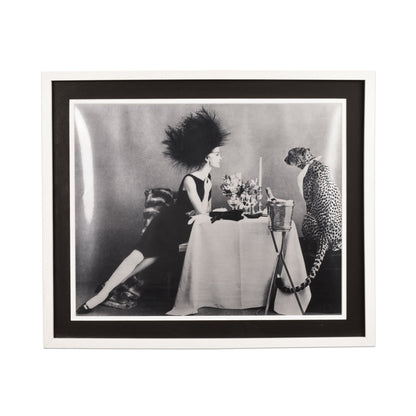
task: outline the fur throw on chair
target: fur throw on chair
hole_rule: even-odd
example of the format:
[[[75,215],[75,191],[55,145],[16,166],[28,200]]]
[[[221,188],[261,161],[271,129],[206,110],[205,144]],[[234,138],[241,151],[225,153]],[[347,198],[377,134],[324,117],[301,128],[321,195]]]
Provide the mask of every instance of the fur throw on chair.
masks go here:
[[[141,294],[140,290],[144,284],[144,280],[137,276],[133,276],[125,282],[114,289],[106,300],[103,305],[119,309],[130,309],[137,306]],[[169,188],[154,188],[145,190],[145,205],[143,213],[143,226],[139,235],[143,235],[143,234],[151,222],[159,213],[163,207],[173,205],[175,198],[175,194]],[[97,292],[101,289],[101,285],[97,288]]]

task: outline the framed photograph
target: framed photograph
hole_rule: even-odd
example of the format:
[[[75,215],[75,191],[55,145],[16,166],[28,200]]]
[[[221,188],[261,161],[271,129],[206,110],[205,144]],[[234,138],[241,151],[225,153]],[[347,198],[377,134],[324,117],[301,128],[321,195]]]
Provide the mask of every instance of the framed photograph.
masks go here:
[[[375,75],[371,72],[138,72],[42,73],[42,93],[44,264],[44,348],[225,348],[337,346],[374,346],[375,340],[374,237],[373,212]]]

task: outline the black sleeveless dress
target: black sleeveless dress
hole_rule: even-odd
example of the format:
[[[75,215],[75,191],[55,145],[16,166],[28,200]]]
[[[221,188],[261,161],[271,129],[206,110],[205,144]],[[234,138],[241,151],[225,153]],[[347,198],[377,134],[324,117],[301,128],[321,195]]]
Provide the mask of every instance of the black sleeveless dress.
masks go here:
[[[191,174],[187,174],[182,180],[179,187],[177,201],[171,206],[162,208],[160,212],[151,222],[138,243],[135,248],[141,252],[145,257],[173,256],[178,252],[178,245],[188,241],[192,226],[187,224],[190,218],[189,213],[195,209],[189,199],[187,191],[182,189],[185,178],[191,176],[195,182],[198,195],[202,202],[204,195],[204,181]],[[211,198],[211,190],[209,196],[209,201]],[[210,175],[207,176],[211,179]]]

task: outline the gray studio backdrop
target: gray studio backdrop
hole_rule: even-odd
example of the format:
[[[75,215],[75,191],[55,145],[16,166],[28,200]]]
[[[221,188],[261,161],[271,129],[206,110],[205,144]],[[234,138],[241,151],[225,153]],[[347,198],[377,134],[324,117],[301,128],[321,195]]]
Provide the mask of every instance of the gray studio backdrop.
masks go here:
[[[124,103],[83,103],[79,101],[74,106],[74,118],[73,175],[75,187],[75,233],[77,281],[103,282],[109,274],[130,251],[137,240],[142,226],[142,214],[145,188],[166,187],[176,190],[185,172],[173,166],[170,160],[164,156],[161,142],[165,136],[165,130],[168,125],[175,126],[186,115],[201,108],[201,104],[178,103],[160,104]],[[291,147],[309,147],[314,155],[322,155],[322,161],[331,168],[335,180],[341,190],[342,177],[342,105],[338,103],[304,103],[229,104],[202,104],[206,109],[215,112],[226,130],[230,132],[228,143],[222,149],[222,168],[212,171],[213,187],[213,208],[226,207],[227,203],[219,188],[222,178],[226,174],[241,172],[245,180],[258,177],[259,156],[263,157],[263,187],[270,186],[276,197],[295,200],[294,219],[300,236],[305,206],[297,185],[299,169],[287,166],[283,160]],[[263,203],[267,200],[264,194]]]

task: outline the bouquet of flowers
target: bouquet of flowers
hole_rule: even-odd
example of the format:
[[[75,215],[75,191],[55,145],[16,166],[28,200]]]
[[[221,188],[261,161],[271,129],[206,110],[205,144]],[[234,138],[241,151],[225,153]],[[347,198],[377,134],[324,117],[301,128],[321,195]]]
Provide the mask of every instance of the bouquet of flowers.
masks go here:
[[[230,197],[233,195],[241,196],[242,192],[244,191],[242,177],[241,173],[235,173],[237,174],[225,175],[223,179],[223,183],[219,186],[222,192],[226,197]]]
[[[261,188],[258,183],[257,179],[253,180],[243,181],[241,173],[235,173],[237,174],[225,175],[223,179],[223,183],[219,186],[224,196],[226,196],[228,204],[234,209],[243,209],[252,212],[254,207],[261,198]]]
[[[246,211],[250,211],[251,214],[254,207],[262,197],[261,193],[261,189],[259,185],[257,180],[251,179],[242,184],[242,188],[243,186],[243,191],[241,195],[241,199],[243,204]]]
[[[248,198],[248,196],[252,196],[257,197],[257,196],[261,190],[258,184],[258,180],[256,178],[255,180],[251,179],[243,183],[243,190],[242,194],[245,194]]]
[[[230,206],[234,209],[240,209],[242,204],[241,200],[241,196],[244,191],[244,188],[241,173],[235,173],[237,174],[225,175],[223,179],[223,183],[219,186],[224,196],[225,195]]]

